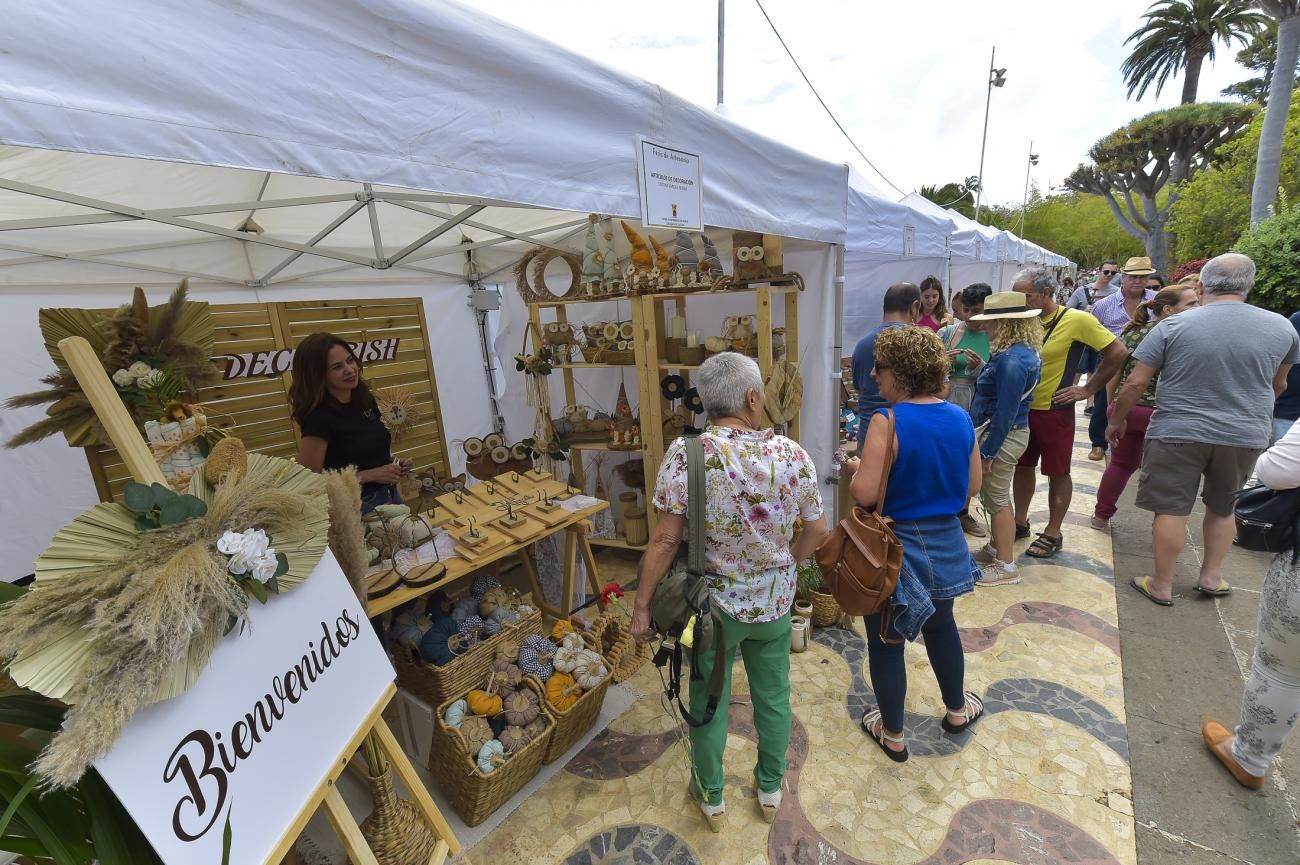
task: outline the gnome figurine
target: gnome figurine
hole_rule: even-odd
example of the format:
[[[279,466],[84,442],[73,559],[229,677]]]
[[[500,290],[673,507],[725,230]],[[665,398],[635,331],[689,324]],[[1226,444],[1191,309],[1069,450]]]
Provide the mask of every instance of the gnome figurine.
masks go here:
[[[630,262],[635,271],[648,271],[653,267],[654,263],[650,250],[647,246],[645,240],[625,221],[619,220],[624,232],[631,245],[631,250],[629,256]]]
[[[596,229],[598,218],[594,213],[588,216],[589,223],[586,235],[582,266],[582,282],[589,297],[595,293],[603,279],[604,269],[604,255],[600,250]]]
[[[707,282],[711,284],[723,275],[723,270],[716,246],[707,234],[702,234],[704,249],[704,253],[701,270],[707,274]]]

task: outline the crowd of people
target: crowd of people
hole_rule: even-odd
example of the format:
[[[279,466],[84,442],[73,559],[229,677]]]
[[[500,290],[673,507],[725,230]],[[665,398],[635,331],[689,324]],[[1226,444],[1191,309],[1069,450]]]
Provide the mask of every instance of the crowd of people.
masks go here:
[[[921,636],[944,702],[940,726],[951,735],[964,732],[984,716],[983,698],[965,687],[964,656],[953,603],[969,592],[1022,582],[1015,541],[1031,538],[1022,556],[1049,561],[1068,546],[1063,528],[1072,503],[1077,406],[1089,413],[1090,459],[1107,461],[1089,523],[1093,530],[1108,531],[1127,481],[1140,469],[1136,506],[1153,514],[1154,573],[1131,580],[1132,589],[1161,607],[1172,607],[1176,563],[1198,492],[1204,505],[1204,556],[1193,590],[1220,599],[1233,593],[1222,566],[1234,537],[1233,498],[1253,474],[1274,489],[1300,488],[1300,376],[1291,371],[1300,358],[1300,312],[1288,320],[1247,303],[1256,269],[1249,257],[1231,252],[1208,261],[1201,270],[1167,286],[1146,256],[1103,264],[1094,281],[1061,285],[1047,268],[1027,267],[1002,292],[978,282],[946,297],[940,279],[894,284],[883,295],[882,322],[855,345],[851,369],[859,400],[858,455],[844,461],[854,502],[891,518],[904,558],[892,609],[904,614],[866,616],[869,677],[878,703],[858,720],[863,730],[893,762],[909,759],[903,709],[907,683],[904,644]],[[738,354],[709,358],[697,375],[709,425],[705,431],[706,567],[720,638],[744,657],[759,738],[754,797],[770,822],[779,808],[790,728],[789,645],[796,568],[829,532],[813,464],[800,445],[763,427],[764,387],[757,363]],[[1259,788],[1300,710],[1300,557],[1289,551],[1276,557],[1265,580],[1256,654],[1236,729],[1208,721],[1202,731],[1207,746],[1244,786]],[[661,515],[641,566],[632,629],[637,639],[651,640],[650,600],[685,539],[689,467],[680,438],[659,467],[653,500]],[[722,826],[726,693],[712,722],[691,729],[694,795],[711,828]],[[1047,522],[1035,532],[1030,509],[1040,474],[1047,479]],[[707,671],[689,682],[693,711],[706,702]]]

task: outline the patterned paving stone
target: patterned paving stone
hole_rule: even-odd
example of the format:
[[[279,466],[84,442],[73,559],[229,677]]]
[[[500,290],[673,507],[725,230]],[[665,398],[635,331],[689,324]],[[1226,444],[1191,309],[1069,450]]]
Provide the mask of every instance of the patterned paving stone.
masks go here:
[[[645,824],[632,824],[614,827],[598,834],[582,844],[563,860],[565,865],[701,865],[701,860],[685,841],[673,833],[661,827]]]

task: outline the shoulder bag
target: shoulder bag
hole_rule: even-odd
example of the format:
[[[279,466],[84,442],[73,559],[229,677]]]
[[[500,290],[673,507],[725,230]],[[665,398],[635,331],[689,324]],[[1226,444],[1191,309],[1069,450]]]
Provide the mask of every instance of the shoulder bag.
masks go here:
[[[705,539],[705,457],[699,435],[685,436],[688,480],[687,527],[686,549],[682,550],[656,587],[651,600],[650,609],[652,625],[663,636],[654,660],[655,666],[669,665],[669,675],[665,683],[665,691],[669,701],[676,701],[683,718],[692,727],[707,725],[714,716],[720,699],[727,663],[723,657],[722,625],[713,608],[704,561]],[[695,659],[712,645],[715,651],[713,668],[709,683],[707,707],[699,720],[691,715],[680,699],[680,680],[684,649],[680,641],[688,625],[692,627],[691,676],[693,680],[703,679]]]
[[[1246,549],[1258,552],[1276,553],[1296,549],[1297,523],[1300,519],[1300,488],[1274,490],[1261,484],[1255,484],[1238,491],[1234,497],[1234,517],[1236,525],[1236,544]]]
[[[886,409],[888,450],[879,485],[876,501],[871,509],[856,506],[830,533],[814,553],[822,572],[825,584],[843,610],[850,615],[874,615],[886,609],[896,587],[903,560],[903,547],[893,531],[893,520],[882,513],[889,479],[895,457],[895,417],[893,409]]]

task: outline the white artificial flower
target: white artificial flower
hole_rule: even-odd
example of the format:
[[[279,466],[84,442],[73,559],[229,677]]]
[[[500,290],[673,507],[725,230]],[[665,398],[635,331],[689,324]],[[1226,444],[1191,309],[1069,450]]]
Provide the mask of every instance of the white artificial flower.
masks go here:
[[[233,555],[239,551],[243,536],[240,532],[226,531],[217,542],[216,546],[219,552],[226,555]]]
[[[251,569],[256,561],[266,555],[270,546],[270,539],[262,529],[249,529],[243,533],[237,557],[242,559],[247,565],[247,569]]]
[[[125,368],[117,371],[112,375],[112,381],[118,388],[123,389],[131,386],[135,380],[135,377],[130,370]]]
[[[228,566],[228,570],[232,575],[239,576],[246,574],[249,570],[249,566],[242,557],[237,554],[231,557]]]
[[[257,560],[254,564],[252,570],[252,577],[265,585],[274,576],[279,564],[274,551],[269,549],[267,554]]]
[[[137,379],[137,383],[142,387],[155,387],[163,378],[164,374],[161,370],[155,369],[151,369]]]
[[[137,379],[153,371],[149,365],[141,361],[136,361],[127,368],[132,377]]]

